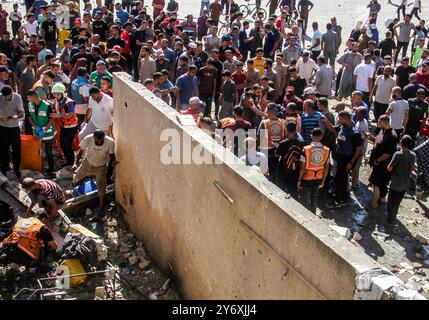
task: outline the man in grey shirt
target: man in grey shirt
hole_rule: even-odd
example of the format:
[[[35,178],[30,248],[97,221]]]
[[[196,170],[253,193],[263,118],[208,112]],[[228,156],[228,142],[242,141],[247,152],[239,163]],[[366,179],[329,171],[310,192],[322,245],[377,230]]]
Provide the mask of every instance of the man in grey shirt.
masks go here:
[[[322,35],[322,39],[321,44],[323,52],[323,56],[325,57],[327,63],[328,61],[330,65],[335,71],[335,60],[340,43],[338,35],[335,31],[332,30],[332,25],[333,24],[329,23],[326,26],[327,32]]]
[[[326,65],[326,60],[324,56],[319,56],[317,59],[317,63],[319,68],[316,72],[315,78],[313,81],[313,85],[316,91],[320,96],[329,97],[331,96],[332,92],[333,69],[330,66]]]
[[[410,14],[406,14],[404,18],[404,21],[402,21],[396,24],[393,28],[397,42],[397,48],[396,53],[394,59],[395,66],[399,55],[399,53],[402,48],[402,57],[403,59],[406,55],[411,36],[411,31],[415,30],[415,27],[413,23],[411,23],[411,16]],[[399,35],[397,30],[399,27]]]
[[[21,143],[20,136],[19,119],[24,117],[24,112],[22,100],[20,95],[13,92],[10,86],[6,85],[1,89],[0,100],[0,166],[1,172],[5,175],[9,168],[10,163],[9,150],[12,146],[12,156],[13,168],[16,175],[19,179],[21,176],[20,169],[21,153]]]

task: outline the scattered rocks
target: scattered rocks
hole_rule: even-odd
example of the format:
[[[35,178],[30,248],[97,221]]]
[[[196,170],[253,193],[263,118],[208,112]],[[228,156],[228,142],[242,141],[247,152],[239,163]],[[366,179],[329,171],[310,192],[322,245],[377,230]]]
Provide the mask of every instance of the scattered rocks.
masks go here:
[[[151,261],[147,260],[143,258],[142,257],[140,264],[139,262],[139,267],[140,269],[144,269],[150,265]]]
[[[339,234],[344,237],[348,239],[352,236],[351,232],[349,228],[342,227],[334,225],[330,225],[331,228]]]
[[[128,259],[129,262],[131,266],[136,265],[134,264],[138,263],[139,259],[137,256],[133,255],[131,255]]]

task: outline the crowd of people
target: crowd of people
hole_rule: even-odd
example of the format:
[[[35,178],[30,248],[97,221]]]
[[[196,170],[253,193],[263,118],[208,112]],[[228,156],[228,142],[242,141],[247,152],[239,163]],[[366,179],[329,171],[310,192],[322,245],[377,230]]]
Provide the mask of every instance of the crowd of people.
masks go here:
[[[315,213],[320,189],[332,194],[332,201],[325,205],[334,209],[346,206],[350,191],[359,188],[359,171],[367,156],[369,143],[373,145],[368,160],[372,169],[369,180],[373,187],[373,199],[365,208],[372,209],[387,201],[387,224],[394,223],[401,199],[410,186],[410,176],[417,160],[420,172],[428,172],[428,143],[417,145],[427,129],[424,125],[428,115],[429,57],[428,30],[421,16],[421,0],[401,0],[400,4],[388,3],[397,7],[397,17],[384,21],[387,31],[383,39],[379,33],[378,12],[391,8],[373,0],[368,2],[368,19],[358,23],[350,33],[342,28],[334,16],[328,21],[318,21],[310,15],[320,9],[308,0],[282,0],[256,1],[257,11],[253,17],[246,17],[234,0],[202,0],[199,17],[183,13],[177,0],[153,0],[149,7],[142,1],[123,0],[115,3],[110,0],[82,1],[46,0],[25,0],[25,7],[16,3],[9,12],[0,5],[0,164],[3,175],[12,168],[17,178],[21,178],[21,134],[31,135],[41,141],[46,162],[45,178],[39,181],[26,178],[21,181],[25,191],[35,194],[32,205],[44,207],[51,221],[58,219],[58,208],[66,201],[62,189],[52,180],[54,171],[69,166],[74,172],[74,183],[95,175],[100,196],[99,209],[103,208],[103,197],[114,166],[113,101],[112,72],[125,72],[178,112],[193,116],[200,127],[215,137],[214,128],[244,133],[244,146],[239,146],[236,138],[221,142],[248,165],[258,165],[265,176]],[[251,128],[258,131],[256,140],[246,134]],[[428,184],[425,177],[417,183]],[[265,4],[269,11],[260,10]]]

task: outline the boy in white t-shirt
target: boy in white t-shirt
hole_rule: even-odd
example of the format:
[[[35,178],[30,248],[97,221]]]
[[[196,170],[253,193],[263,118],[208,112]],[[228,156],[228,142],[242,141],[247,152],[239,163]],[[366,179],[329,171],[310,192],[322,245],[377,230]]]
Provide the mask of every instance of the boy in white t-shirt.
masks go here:
[[[29,13],[27,17],[27,21],[21,28],[25,29],[26,34],[28,38],[29,38],[31,34],[38,34],[39,25],[35,18],[35,16],[33,13]]]
[[[16,37],[20,28],[22,24],[22,14],[20,10],[17,8],[19,7],[18,3],[14,3],[13,6],[13,10],[10,14],[9,18],[11,21],[12,30],[13,34],[13,37]]]

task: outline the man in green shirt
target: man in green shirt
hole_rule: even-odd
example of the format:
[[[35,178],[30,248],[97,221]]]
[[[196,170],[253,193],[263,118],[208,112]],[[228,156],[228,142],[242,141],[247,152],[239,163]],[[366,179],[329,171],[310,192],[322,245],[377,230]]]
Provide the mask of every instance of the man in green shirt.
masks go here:
[[[54,170],[53,144],[56,131],[55,124],[53,120],[50,116],[52,113],[52,108],[50,103],[44,100],[40,99],[36,90],[29,90],[27,93],[27,98],[29,102],[28,107],[30,117],[28,119],[33,129],[33,135],[37,137],[40,140],[42,140],[43,146],[46,154],[48,166],[48,173],[52,174]]]
[[[110,80],[110,87],[112,86],[112,82],[113,78],[111,73],[106,70],[106,63],[103,61],[98,61],[96,65],[96,71],[92,72],[89,78],[89,85],[98,86],[96,87],[101,88],[101,79],[104,77],[108,77]]]

